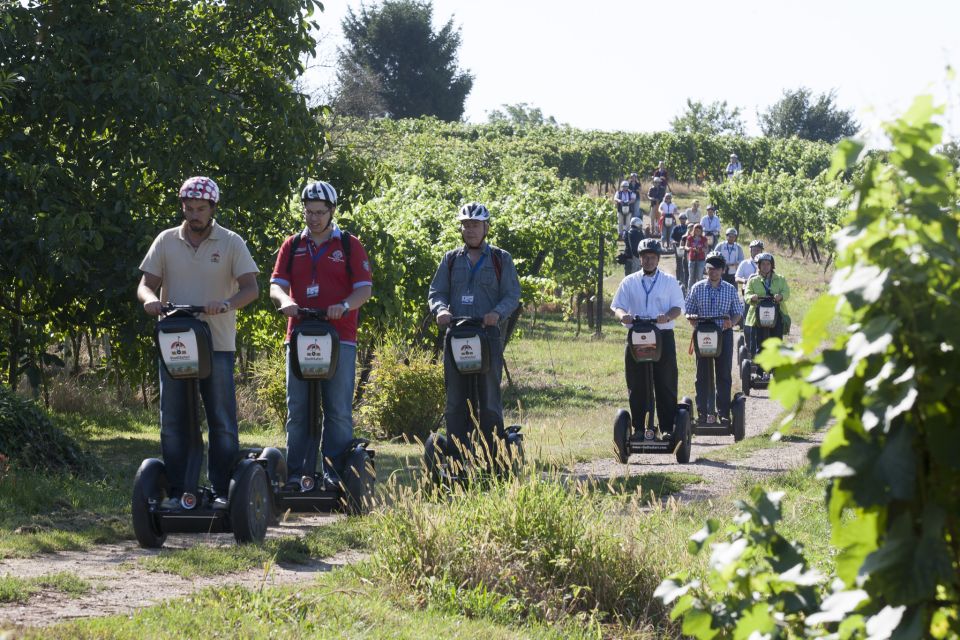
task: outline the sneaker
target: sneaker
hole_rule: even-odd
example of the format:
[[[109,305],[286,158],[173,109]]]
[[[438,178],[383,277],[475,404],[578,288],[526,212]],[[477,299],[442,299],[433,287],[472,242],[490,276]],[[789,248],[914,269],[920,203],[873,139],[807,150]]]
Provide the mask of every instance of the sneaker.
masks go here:
[[[215,510],[224,510],[228,509],[228,502],[226,497],[222,496],[216,496],[212,502],[212,508]]]
[[[177,510],[181,508],[180,499],[177,497],[168,497],[160,501],[159,508],[165,510]]]

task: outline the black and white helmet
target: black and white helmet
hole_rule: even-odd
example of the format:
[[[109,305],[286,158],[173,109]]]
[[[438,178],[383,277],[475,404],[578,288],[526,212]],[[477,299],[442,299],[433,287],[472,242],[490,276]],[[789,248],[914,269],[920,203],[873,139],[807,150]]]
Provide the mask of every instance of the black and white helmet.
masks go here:
[[[630,222],[630,226],[637,229],[641,229],[642,227],[642,219],[638,217],[633,217]]]
[[[647,238],[638,243],[638,247],[637,251],[638,255],[642,255],[644,253],[655,253],[660,256],[662,248],[660,242],[654,238]]]
[[[720,252],[714,251],[706,256],[705,264],[720,270],[725,269],[727,263],[725,258]]]
[[[315,181],[308,184],[302,191],[301,196],[301,201],[326,201],[335,206],[337,203],[337,192],[330,183],[322,181]]]
[[[470,220],[489,221],[490,217],[489,210],[482,204],[476,202],[472,202],[464,205],[460,210],[457,218],[459,221]]]
[[[735,237],[739,235],[737,229],[732,227],[731,227],[726,230],[725,236],[734,235]]]
[[[775,259],[773,255],[769,253],[765,252],[756,256],[755,261],[758,264],[763,261],[769,261],[771,264],[771,269],[775,269]]]

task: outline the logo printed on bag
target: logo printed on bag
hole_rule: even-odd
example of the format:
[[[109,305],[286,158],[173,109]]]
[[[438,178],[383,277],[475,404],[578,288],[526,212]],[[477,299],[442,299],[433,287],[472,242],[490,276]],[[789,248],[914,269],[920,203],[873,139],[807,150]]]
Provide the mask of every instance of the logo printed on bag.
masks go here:
[[[180,361],[183,360],[188,360],[190,357],[187,346],[184,344],[179,337],[175,341],[171,343],[170,350],[170,360]]]

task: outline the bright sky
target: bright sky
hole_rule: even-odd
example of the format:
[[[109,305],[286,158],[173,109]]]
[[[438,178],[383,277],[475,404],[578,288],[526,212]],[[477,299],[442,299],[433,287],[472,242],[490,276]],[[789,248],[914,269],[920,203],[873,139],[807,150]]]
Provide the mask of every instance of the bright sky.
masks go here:
[[[726,100],[730,106],[740,106],[750,134],[759,134],[756,114],[780,98],[784,89],[806,86],[818,94],[836,88],[839,107],[853,108],[858,119],[869,127],[906,109],[918,93],[932,93],[955,108],[947,130],[960,135],[960,86],[947,80],[946,66],[960,67],[960,2],[949,0],[808,0],[799,3],[782,0],[678,0],[654,3],[620,0],[433,0],[435,27],[452,17],[461,30],[460,67],[471,71],[476,81],[466,103],[465,120],[485,123],[488,112],[504,104],[527,103],[562,122],[583,129],[649,131],[669,129],[670,119],[684,110],[686,98],[705,101]],[[316,68],[309,72],[308,87],[330,90],[334,80],[335,48],[343,43],[340,23],[348,5],[358,10],[361,0],[327,0],[319,20],[323,31]]]

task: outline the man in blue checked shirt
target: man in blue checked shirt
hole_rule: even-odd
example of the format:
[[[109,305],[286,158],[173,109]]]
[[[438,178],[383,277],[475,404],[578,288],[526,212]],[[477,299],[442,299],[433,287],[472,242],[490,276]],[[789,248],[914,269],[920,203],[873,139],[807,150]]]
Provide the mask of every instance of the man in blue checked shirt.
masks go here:
[[[657,327],[661,330],[662,352],[660,359],[653,368],[654,385],[657,417],[662,429],[670,429],[674,423],[678,394],[678,376],[674,330],[674,320],[681,314],[684,301],[680,286],[676,279],[658,269],[661,246],[655,239],[645,239],[639,243],[641,270],[624,278],[614,296],[611,306],[619,322],[628,327],[632,325],[634,316],[657,319]],[[642,420],[645,412],[643,391],[646,387],[646,368],[633,360],[628,351],[625,351],[625,373],[629,393],[630,413],[634,421]],[[633,428],[642,430],[644,425],[635,423]]]
[[[697,360],[696,399],[698,412],[701,416],[706,412],[708,387],[707,376],[709,366],[715,366],[716,398],[717,416],[707,415],[705,422],[712,423],[717,421],[728,422],[731,403],[733,336],[732,327],[737,324],[743,313],[743,305],[737,293],[735,286],[723,280],[722,276],[725,270],[726,262],[722,254],[714,252],[706,257],[706,270],[707,278],[696,283],[691,289],[685,302],[685,313],[689,316],[696,316],[705,318],[727,316],[723,321],[721,337],[722,341],[721,354],[718,358],[705,358]],[[691,325],[696,326],[696,318],[690,318]]]

